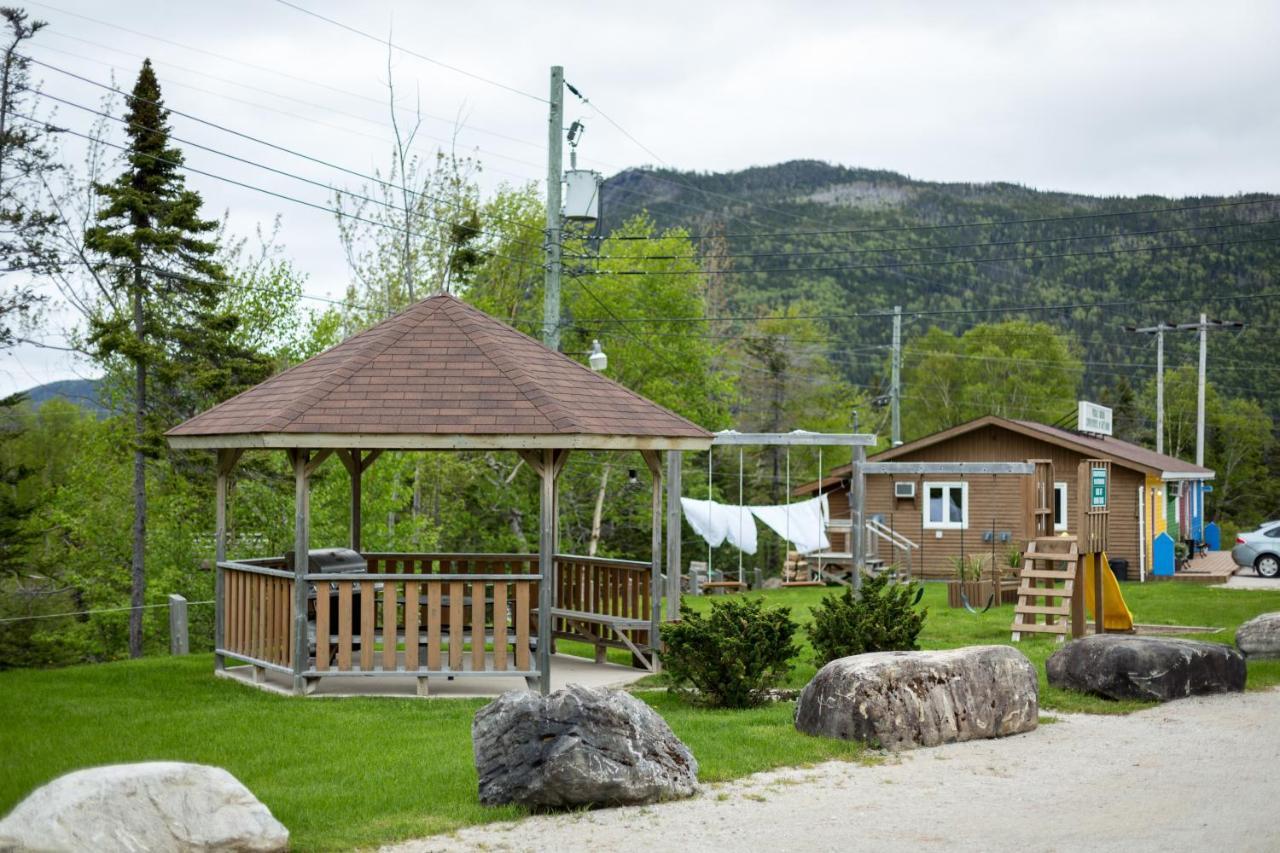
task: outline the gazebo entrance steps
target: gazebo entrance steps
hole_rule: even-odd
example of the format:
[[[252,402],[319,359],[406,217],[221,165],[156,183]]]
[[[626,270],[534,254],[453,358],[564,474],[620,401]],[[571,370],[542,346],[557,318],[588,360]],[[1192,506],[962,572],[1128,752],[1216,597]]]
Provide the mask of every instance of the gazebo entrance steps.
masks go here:
[[[332,672],[317,680],[306,695],[313,697],[368,697],[423,698],[418,681],[409,672],[377,670],[362,673],[357,666],[351,672],[338,675]],[[427,676],[427,698],[492,698],[513,690],[530,689],[523,674],[488,671],[474,673],[467,667],[470,661],[468,656],[463,669]],[[589,659],[565,654],[552,654],[551,689],[555,690],[573,684],[596,687],[622,687],[648,675],[646,670],[613,663],[595,663]],[[281,695],[293,695],[292,675],[271,669],[229,663],[227,669],[215,672],[219,677]],[[487,656],[486,667],[492,668],[492,654]],[[397,666],[403,667],[403,654],[397,657]]]

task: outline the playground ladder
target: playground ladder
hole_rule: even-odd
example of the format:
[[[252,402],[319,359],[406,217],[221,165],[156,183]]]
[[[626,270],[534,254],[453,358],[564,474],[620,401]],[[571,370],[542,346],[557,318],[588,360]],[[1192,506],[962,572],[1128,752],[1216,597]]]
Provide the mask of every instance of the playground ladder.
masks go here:
[[[1056,634],[1061,642],[1071,633],[1073,595],[1078,563],[1080,559],[1077,542],[1074,537],[1041,537],[1030,540],[1022,556],[1021,579],[1012,627],[1012,641],[1019,641],[1024,633]]]

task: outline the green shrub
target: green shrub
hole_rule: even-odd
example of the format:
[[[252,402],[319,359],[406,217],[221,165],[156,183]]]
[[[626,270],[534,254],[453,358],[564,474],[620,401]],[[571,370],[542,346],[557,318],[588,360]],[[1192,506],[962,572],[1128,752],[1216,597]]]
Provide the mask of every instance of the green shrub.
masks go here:
[[[868,652],[918,649],[917,639],[922,630],[928,608],[915,609],[922,591],[916,583],[892,584],[888,571],[864,577],[860,595],[847,587],[842,594],[827,596],[813,608],[809,636],[815,651],[816,663],[820,667],[834,659]]]
[[[791,670],[790,660],[799,650],[791,641],[798,627],[790,617],[790,609],[785,607],[767,608],[759,598],[734,597],[712,602],[710,612],[704,616],[682,605],[681,621],[663,627],[666,650],[663,662],[668,677],[677,689],[697,688],[699,701],[716,707],[743,708],[759,704],[764,700],[767,690],[781,682]]]

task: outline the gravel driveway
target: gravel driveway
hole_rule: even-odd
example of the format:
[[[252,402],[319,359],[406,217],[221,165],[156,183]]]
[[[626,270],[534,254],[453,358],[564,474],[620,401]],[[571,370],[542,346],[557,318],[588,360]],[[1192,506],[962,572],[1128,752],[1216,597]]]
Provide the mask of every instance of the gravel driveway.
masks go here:
[[[710,786],[696,799],[656,806],[538,817],[409,842],[389,849],[402,853],[475,850],[616,851],[655,850],[741,851],[896,850],[1070,851],[1280,850],[1276,773],[1280,758],[1280,690],[1180,701],[1124,717],[1065,715],[1027,735],[913,751],[876,766],[831,762],[810,768],[768,772],[724,785]]]

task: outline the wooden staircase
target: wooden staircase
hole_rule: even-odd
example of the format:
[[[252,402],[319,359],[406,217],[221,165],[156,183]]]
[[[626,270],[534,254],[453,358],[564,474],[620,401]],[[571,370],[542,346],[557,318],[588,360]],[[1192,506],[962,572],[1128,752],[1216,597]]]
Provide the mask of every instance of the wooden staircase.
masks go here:
[[[1017,641],[1025,634],[1053,634],[1062,642],[1071,632],[1074,588],[1080,556],[1077,541],[1074,537],[1040,537],[1031,540],[1022,555],[1021,579],[1012,627],[1012,640]]]

